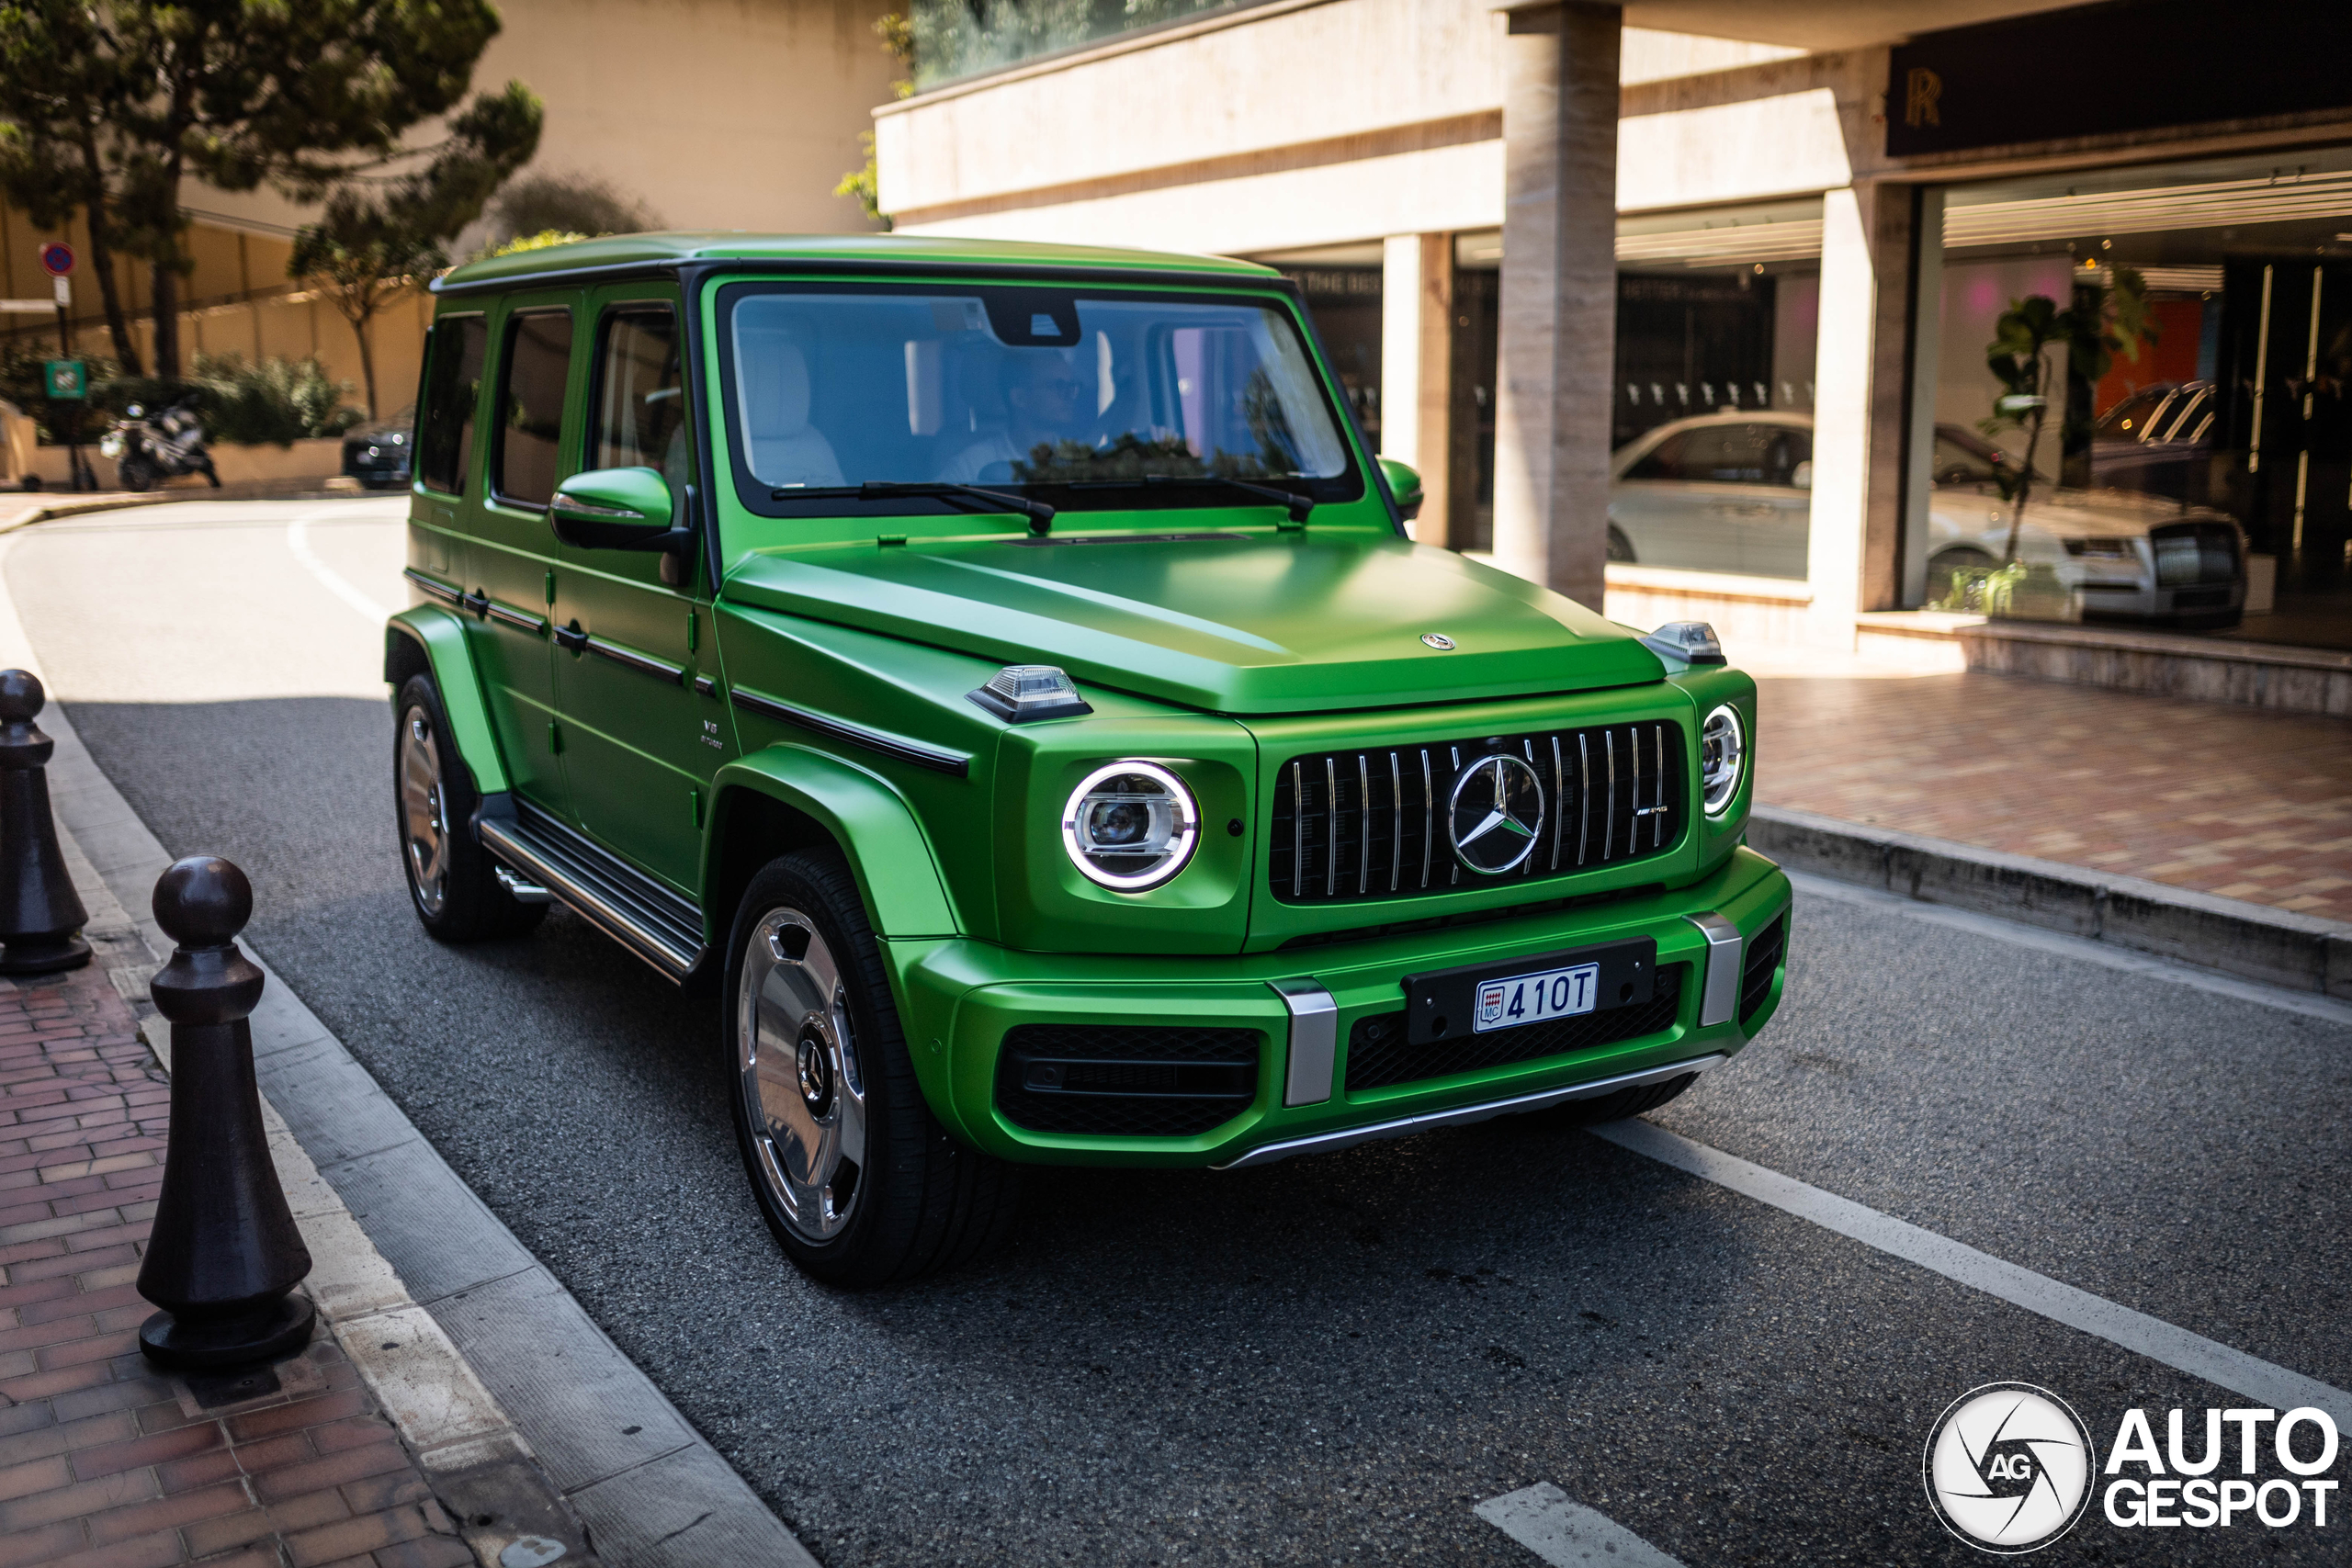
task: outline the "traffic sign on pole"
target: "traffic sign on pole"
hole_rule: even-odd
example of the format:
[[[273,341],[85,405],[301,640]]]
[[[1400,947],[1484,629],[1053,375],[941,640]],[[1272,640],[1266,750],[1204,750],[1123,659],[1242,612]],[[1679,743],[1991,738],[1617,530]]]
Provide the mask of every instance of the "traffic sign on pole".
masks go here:
[[[74,248],[64,243],[52,242],[42,244],[39,253],[40,262],[45,271],[53,277],[62,278],[73,272],[76,259]]]
[[[76,359],[56,359],[43,361],[45,395],[52,400],[75,400],[85,399],[87,395],[85,362]]]

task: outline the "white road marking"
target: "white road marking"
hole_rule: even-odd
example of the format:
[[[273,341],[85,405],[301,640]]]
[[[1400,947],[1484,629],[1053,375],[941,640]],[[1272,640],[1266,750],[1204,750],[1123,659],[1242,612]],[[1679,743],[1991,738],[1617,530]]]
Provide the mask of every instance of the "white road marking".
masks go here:
[[[2352,1027],[2352,1005],[2323,995],[2267,986],[2109,943],[2025,925],[1988,914],[1936,905],[1810,874],[1791,872],[1791,880],[1802,895],[1859,905],[1932,925],[1960,931],[2197,989]]]
[[[394,612],[379,604],[327,565],[311,547],[307,536],[311,518],[296,518],[288,522],[286,532],[287,546],[296,560],[335,597],[370,621],[379,624],[388,621]]]
[[[1679,1562],[1593,1509],[1573,1502],[1557,1485],[1543,1483],[1479,1503],[1473,1512],[1556,1568],[1683,1568]]]
[[[1591,1130],[1597,1136],[1733,1190],[2041,1315],[2282,1411],[2305,1406],[2325,1410],[2341,1428],[2352,1425],[2352,1395],[2330,1385],[2001,1259],[1918,1226],[1637,1119],[1599,1125]]]

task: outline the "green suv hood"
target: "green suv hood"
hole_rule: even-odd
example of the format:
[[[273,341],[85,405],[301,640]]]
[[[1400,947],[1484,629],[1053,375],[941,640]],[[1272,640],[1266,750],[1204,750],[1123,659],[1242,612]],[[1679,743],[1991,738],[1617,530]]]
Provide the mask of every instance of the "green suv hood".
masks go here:
[[[955,649],[991,660],[1058,664],[1078,681],[1221,714],[1264,715],[1407,705],[1629,685],[1662,679],[1662,662],[1630,633],[1562,596],[1448,551],[1376,536],[1306,533],[1170,536],[1125,535],[826,547],[748,557],[728,576],[727,599]],[[1424,633],[1453,640],[1450,651],[1424,644]]]

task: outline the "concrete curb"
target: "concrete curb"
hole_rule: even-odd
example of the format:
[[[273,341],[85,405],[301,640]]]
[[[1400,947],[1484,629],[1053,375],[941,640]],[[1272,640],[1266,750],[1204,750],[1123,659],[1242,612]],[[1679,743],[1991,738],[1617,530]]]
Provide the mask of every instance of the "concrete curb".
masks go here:
[[[184,497],[157,493],[106,492],[78,495],[68,492],[59,499],[28,503],[0,517],[0,535],[51,519],[99,511],[158,504]]]
[[[598,1561],[614,1568],[705,1568],[721,1562],[817,1568],[816,1559],[469,1188],[297,994],[248,948],[270,980],[252,1020],[257,1077],[270,1111],[273,1155],[317,1265],[308,1285],[351,1357],[469,1535],[500,1528],[578,1541],[582,1525]],[[145,983],[171,944],[146,912],[154,883],[172,859],[88,755],[62,708],[52,703],[40,722],[57,745],[48,773],[54,813],[116,986],[145,1018],[153,1015]],[[12,603],[0,583],[0,660],[40,671]],[[386,1331],[345,1333],[345,1323]]]
[[[1971,909],[2288,988],[2352,999],[2352,925],[2134,878],[2105,875],[2085,868],[1758,804],[1749,818],[1749,845],[1788,866],[1926,902]]]

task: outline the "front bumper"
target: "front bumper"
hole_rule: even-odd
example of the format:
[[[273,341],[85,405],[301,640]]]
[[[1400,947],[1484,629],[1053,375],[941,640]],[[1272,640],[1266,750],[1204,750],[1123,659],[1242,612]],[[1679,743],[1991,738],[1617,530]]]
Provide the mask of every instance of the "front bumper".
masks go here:
[[[1786,952],[1757,999],[1737,1001],[1739,975],[1708,972],[1732,964],[1791,909],[1791,884],[1773,863],[1742,847],[1707,876],[1680,889],[1487,923],[1238,956],[1162,958],[1027,953],[965,939],[885,941],[910,1050],[933,1111],[972,1147],[1028,1163],[1227,1168],[1519,1110],[1701,1069],[1736,1053],[1779,1006]],[[1657,942],[1658,970],[1685,965],[1670,1023],[1654,1032],[1532,1060],[1365,1089],[1348,1089],[1351,1035],[1359,1020],[1401,1011],[1406,975],[1489,963],[1499,966],[1564,949],[1646,936]],[[1255,1092],[1245,1107],[1205,1132],[1182,1136],[1122,1136],[1040,1132],[1010,1120],[999,1103],[1000,1055],[1008,1032],[1025,1024],[1102,1030],[1138,1025],[1254,1032],[1258,1043]],[[1713,914],[1713,933],[1691,918]]]

